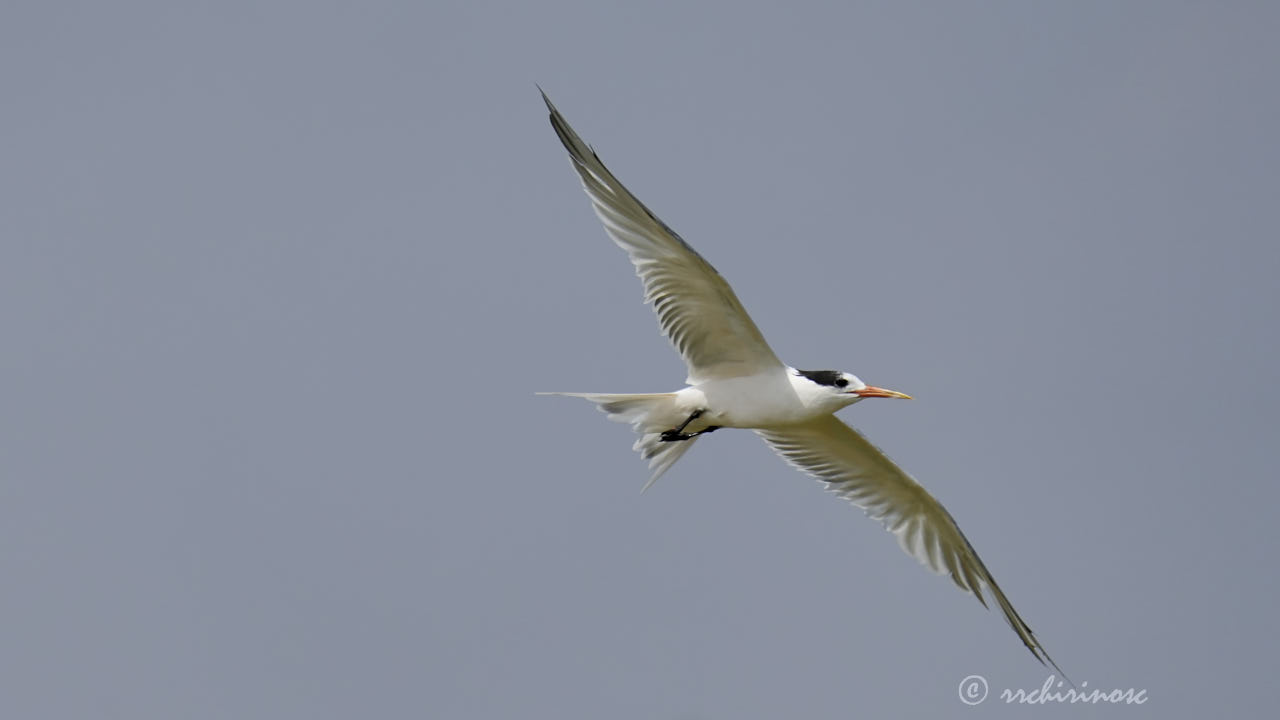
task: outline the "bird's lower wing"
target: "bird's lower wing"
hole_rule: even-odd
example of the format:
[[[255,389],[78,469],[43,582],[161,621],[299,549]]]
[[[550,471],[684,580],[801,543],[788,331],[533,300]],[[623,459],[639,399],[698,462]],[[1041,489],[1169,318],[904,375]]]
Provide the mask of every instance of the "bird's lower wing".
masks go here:
[[[644,285],[646,302],[652,304],[662,330],[681,355],[689,369],[689,382],[693,384],[709,379],[753,375],[782,365],[724,278],[713,267],[624,187],[569,125],[544,94],[552,125],[570,156],[596,212],[612,239],[626,251]]]
[[[1045,651],[1030,628],[1014,609],[952,517],[931,494],[859,433],[831,414],[803,424],[756,431],[775,451],[795,467],[827,483],[829,489],[862,509],[897,537],[904,550],[935,572],[949,575],[959,588],[974,595],[985,607],[984,588],[995,599],[1012,628],[1037,659],[1062,673]]]

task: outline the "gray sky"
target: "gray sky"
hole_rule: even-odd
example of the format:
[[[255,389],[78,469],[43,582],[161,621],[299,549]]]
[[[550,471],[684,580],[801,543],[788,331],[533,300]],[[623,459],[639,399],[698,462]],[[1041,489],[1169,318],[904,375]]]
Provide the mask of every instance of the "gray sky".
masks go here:
[[[1068,717],[1081,708],[1004,706],[998,690],[1039,687],[1047,676],[998,617],[919,567],[874,523],[780,462],[749,432],[708,437],[649,492],[629,432],[577,401],[533,397],[533,390],[664,391],[679,387],[684,367],[658,333],[625,256],[605,238],[545,117],[536,81],[625,183],[725,274],[783,359],[795,366],[844,369],[918,399],[863,403],[843,413],[944,501],[1060,666],[1090,688],[1145,688],[1147,705],[1100,708],[1092,714],[1127,718],[1273,714],[1277,589],[1276,471],[1280,151],[1276,81],[1280,11],[1271,3],[432,3],[9,3],[0,12],[0,331],[0,617],[0,716],[8,718],[638,718]],[[987,677],[993,695],[975,710],[960,704],[956,686],[971,673]]]

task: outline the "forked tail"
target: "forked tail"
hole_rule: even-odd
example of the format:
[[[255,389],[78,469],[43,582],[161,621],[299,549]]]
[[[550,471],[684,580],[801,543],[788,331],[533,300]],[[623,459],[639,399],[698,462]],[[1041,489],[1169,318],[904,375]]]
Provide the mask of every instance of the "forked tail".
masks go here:
[[[633,445],[633,450],[641,453],[653,473],[643,488],[642,492],[650,487],[686,452],[692,447],[695,438],[679,441],[666,442],[661,439],[662,432],[676,427],[684,419],[676,406],[676,393],[640,394],[611,394],[553,392],[536,394],[576,397],[592,401],[612,421],[630,424],[640,436]]]

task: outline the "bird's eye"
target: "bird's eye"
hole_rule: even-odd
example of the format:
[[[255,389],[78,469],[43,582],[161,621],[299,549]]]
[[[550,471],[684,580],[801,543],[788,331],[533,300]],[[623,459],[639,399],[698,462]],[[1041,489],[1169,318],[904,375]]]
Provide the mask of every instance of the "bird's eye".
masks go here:
[[[839,378],[834,383],[836,387],[843,388],[848,385],[848,380],[844,378]]]

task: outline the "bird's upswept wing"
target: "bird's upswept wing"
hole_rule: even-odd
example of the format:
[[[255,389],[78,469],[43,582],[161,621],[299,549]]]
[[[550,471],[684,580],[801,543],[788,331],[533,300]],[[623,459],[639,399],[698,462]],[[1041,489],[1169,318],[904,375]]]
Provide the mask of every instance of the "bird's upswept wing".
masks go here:
[[[644,286],[646,302],[652,304],[661,328],[687,364],[691,385],[708,379],[745,376],[783,367],[725,279],[702,257],[650,211],[615,178],[588,145],[572,129],[543,92],[552,125],[569,154],[595,210],[612,239],[627,252]]]
[[[904,550],[935,572],[948,575],[961,589],[974,595],[985,606],[984,589],[994,598],[1011,627],[1037,659],[1052,666],[1065,679],[1061,671],[1045,651],[1026,622],[1020,617],[949,513],[929,492],[859,433],[832,414],[801,424],[756,431],[777,453],[798,469],[828,483],[828,489],[858,506],[896,536]]]

